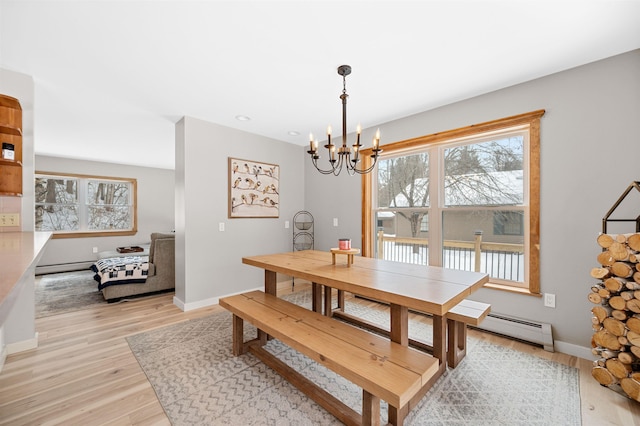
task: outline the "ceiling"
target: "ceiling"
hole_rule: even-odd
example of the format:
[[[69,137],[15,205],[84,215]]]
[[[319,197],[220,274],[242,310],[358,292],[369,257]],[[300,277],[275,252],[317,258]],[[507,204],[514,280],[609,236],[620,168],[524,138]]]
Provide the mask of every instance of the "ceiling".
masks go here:
[[[335,71],[340,64],[350,64],[354,71],[347,78],[349,132],[359,123],[368,130],[362,136],[367,142],[379,124],[608,57],[640,48],[640,1],[523,1],[301,1],[110,1],[0,0],[0,67],[33,76],[35,87],[35,152],[40,154],[173,169],[174,165],[174,124],[185,115],[294,144],[307,145],[309,132],[322,136],[329,123],[340,134],[342,78]],[[238,121],[237,115],[250,117],[250,121]]]

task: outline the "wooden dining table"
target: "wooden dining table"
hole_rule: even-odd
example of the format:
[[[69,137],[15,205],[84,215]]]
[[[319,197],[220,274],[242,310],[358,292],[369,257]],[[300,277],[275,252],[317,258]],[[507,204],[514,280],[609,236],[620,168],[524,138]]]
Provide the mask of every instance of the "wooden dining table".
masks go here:
[[[358,256],[353,259],[353,263],[349,265],[346,258],[334,263],[330,251],[307,250],[300,251],[244,257],[242,263],[264,269],[264,292],[276,295],[278,273],[289,276],[306,280],[312,282],[312,309],[330,316],[336,313],[330,306],[331,300],[331,289],[338,289],[338,311],[344,311],[344,292],[378,301],[390,305],[390,326],[387,334],[392,341],[406,346],[410,343],[408,333],[408,314],[409,310],[432,315],[433,324],[433,336],[432,355],[439,359],[439,371],[417,399],[419,400],[446,369],[447,332],[446,319],[447,312],[485,284],[489,279],[488,274],[430,266],[409,264]],[[340,314],[341,319],[350,319],[349,315]],[[322,304],[323,300],[324,287],[324,309]]]

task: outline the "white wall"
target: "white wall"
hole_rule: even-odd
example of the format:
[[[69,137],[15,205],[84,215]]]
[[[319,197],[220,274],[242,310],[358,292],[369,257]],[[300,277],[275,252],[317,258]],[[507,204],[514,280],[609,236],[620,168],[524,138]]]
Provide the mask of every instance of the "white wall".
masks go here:
[[[229,128],[189,117],[185,117],[176,124],[176,249],[177,253],[176,286],[176,304],[187,310],[217,302],[219,297],[255,288],[263,288],[264,271],[240,263],[242,257],[273,252],[290,251],[292,246],[292,228],[285,229],[285,221],[291,221],[295,212],[304,209],[304,162],[303,153],[298,146]],[[237,158],[280,165],[280,199],[279,218],[228,218],[228,157]],[[225,232],[218,231],[220,222],[225,224]]]
[[[591,331],[591,304],[586,300],[593,280],[588,273],[597,266],[596,256],[600,252],[595,240],[601,229],[601,220],[611,206],[632,181],[640,179],[637,149],[639,142],[637,127],[640,122],[640,49],[621,55],[381,125],[382,143],[389,143],[541,109],[547,110],[541,121],[541,261],[541,292],[556,294],[556,309],[545,308],[541,298],[485,289],[474,294],[474,299],[492,303],[492,311],[522,318],[552,323],[557,350],[589,358]],[[316,249],[327,249],[334,245],[337,235],[351,237],[355,247],[360,240],[360,177],[338,178],[318,175],[307,159],[305,169],[305,205],[316,218],[318,235]],[[329,226],[333,217],[340,217],[340,226],[337,232]],[[629,224],[626,233],[635,231],[633,224]]]
[[[74,263],[93,262],[98,258],[92,251],[92,247],[97,247],[99,251],[114,250],[116,247],[148,243],[152,232],[171,232],[174,228],[174,208],[175,202],[174,179],[175,174],[172,170],[79,160],[38,155],[35,159],[36,171],[83,174],[100,176],[132,178],[137,179],[137,210],[138,232],[131,236],[118,236],[52,239],[48,244],[47,249],[38,265],[37,271],[51,269],[48,265],[70,265],[66,267],[57,267],[57,270],[75,268]],[[33,204],[24,211],[33,215]],[[33,189],[33,177],[29,186]]]

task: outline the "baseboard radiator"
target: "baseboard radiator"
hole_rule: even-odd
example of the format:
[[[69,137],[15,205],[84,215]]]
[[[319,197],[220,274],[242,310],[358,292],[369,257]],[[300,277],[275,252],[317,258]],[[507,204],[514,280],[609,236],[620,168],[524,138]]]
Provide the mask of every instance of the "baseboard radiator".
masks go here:
[[[554,345],[551,324],[537,322],[511,317],[496,313],[490,313],[480,324],[477,328],[523,341],[537,344],[541,346],[547,351],[554,352]]]
[[[44,265],[40,265],[36,266],[35,271],[35,275],[39,275],[55,273],[67,272],[83,270],[89,270],[91,266],[96,262],[94,261],[87,261],[83,262],[76,262],[60,264]]]

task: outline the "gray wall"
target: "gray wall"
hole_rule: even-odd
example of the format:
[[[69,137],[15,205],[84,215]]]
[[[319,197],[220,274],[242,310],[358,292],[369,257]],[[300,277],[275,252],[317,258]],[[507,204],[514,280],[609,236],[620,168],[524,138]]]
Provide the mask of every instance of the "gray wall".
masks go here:
[[[382,144],[394,142],[540,109],[547,110],[541,121],[541,292],[556,294],[556,309],[544,307],[542,298],[484,289],[474,294],[474,299],[491,303],[493,311],[518,317],[552,323],[557,350],[590,358],[591,321],[591,305],[586,298],[593,280],[588,272],[597,265],[596,256],[600,252],[595,240],[601,228],[601,219],[631,182],[640,179],[637,149],[639,142],[637,128],[640,121],[640,49],[621,55],[381,125]],[[355,248],[360,240],[360,179],[356,177],[329,177],[318,174],[306,158],[305,175],[305,205],[315,217],[318,224],[317,249],[327,249],[334,245],[338,235],[350,237]],[[333,217],[340,217],[338,230],[329,226]],[[626,232],[634,232],[633,225],[628,225]]]
[[[47,265],[71,264],[85,262],[94,262],[98,256],[92,252],[93,247],[97,247],[99,251],[113,250],[117,247],[145,243],[149,243],[151,232],[168,232],[174,230],[174,208],[175,202],[174,179],[175,174],[173,170],[114,164],[37,155],[35,159],[35,166],[37,171],[84,174],[100,176],[133,178],[137,179],[137,212],[138,232],[131,236],[118,236],[52,239],[49,243],[46,251],[38,265],[38,271],[45,270]],[[74,265],[63,267],[57,269],[74,269]],[[33,216],[32,207],[28,207],[28,211]],[[33,178],[30,187],[34,187]]]
[[[229,128],[189,117],[185,117],[176,124],[176,247],[177,254],[176,285],[176,304],[185,309],[191,309],[216,303],[219,297],[255,288],[263,288],[264,271],[241,264],[241,257],[292,250],[292,228],[285,228],[285,221],[291,222],[293,215],[304,207],[304,162],[303,153],[298,146]],[[279,218],[228,218],[228,157],[280,165],[280,203]],[[225,231],[219,232],[219,223],[224,223]]]

